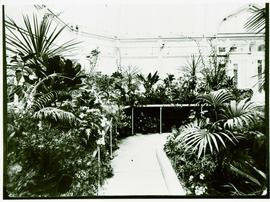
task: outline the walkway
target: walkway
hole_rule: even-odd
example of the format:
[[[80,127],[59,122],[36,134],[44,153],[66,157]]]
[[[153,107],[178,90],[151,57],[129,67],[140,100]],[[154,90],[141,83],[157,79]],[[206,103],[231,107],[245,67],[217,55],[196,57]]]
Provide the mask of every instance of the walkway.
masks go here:
[[[137,135],[126,138],[119,144],[119,149],[115,152],[115,156],[113,160],[112,159],[112,164],[114,175],[113,177],[107,180],[101,189],[99,195],[168,195],[167,188],[161,171],[159,163],[156,156],[156,149],[161,147],[165,144],[167,134],[159,134]]]

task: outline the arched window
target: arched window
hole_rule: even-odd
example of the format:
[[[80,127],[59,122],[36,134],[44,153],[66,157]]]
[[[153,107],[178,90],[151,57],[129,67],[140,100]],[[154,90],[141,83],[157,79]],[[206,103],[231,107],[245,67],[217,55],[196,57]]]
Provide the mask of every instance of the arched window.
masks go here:
[[[258,51],[264,51],[265,50],[265,46],[263,44],[259,46],[258,47]]]

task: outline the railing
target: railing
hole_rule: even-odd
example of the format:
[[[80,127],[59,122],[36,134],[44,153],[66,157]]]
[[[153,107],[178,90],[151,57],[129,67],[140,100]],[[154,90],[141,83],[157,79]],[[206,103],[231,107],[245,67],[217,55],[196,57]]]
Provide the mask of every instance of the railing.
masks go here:
[[[142,105],[130,106],[125,106],[124,109],[132,108],[131,109],[131,132],[133,136],[135,134],[134,125],[134,109],[137,108],[159,108],[159,130],[160,128],[159,132],[162,133],[162,108],[165,107],[198,107],[207,106],[204,104],[205,105],[199,104],[150,104],[146,105]]]

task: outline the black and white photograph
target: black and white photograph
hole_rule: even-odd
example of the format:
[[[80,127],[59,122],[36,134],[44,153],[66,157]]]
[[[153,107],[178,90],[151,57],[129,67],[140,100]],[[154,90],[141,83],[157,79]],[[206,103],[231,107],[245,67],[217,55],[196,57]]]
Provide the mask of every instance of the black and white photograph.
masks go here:
[[[99,0],[57,1],[5,3],[1,6],[2,62],[1,66],[3,130],[2,143],[3,172],[2,199],[60,199],[169,198],[269,198],[269,66],[269,4],[264,1],[225,1],[127,0]]]

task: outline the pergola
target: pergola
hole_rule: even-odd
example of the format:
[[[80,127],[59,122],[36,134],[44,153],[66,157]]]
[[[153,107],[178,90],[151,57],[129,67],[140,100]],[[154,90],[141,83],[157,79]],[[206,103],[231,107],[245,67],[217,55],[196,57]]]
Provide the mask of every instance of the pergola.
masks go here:
[[[134,109],[137,108],[159,108],[159,128],[160,128],[159,132],[162,133],[162,108],[165,107],[193,107],[204,106],[200,104],[146,104],[148,105],[143,105],[129,106],[125,106],[124,109],[132,108],[131,109],[131,127],[132,135],[135,134],[134,131]]]

